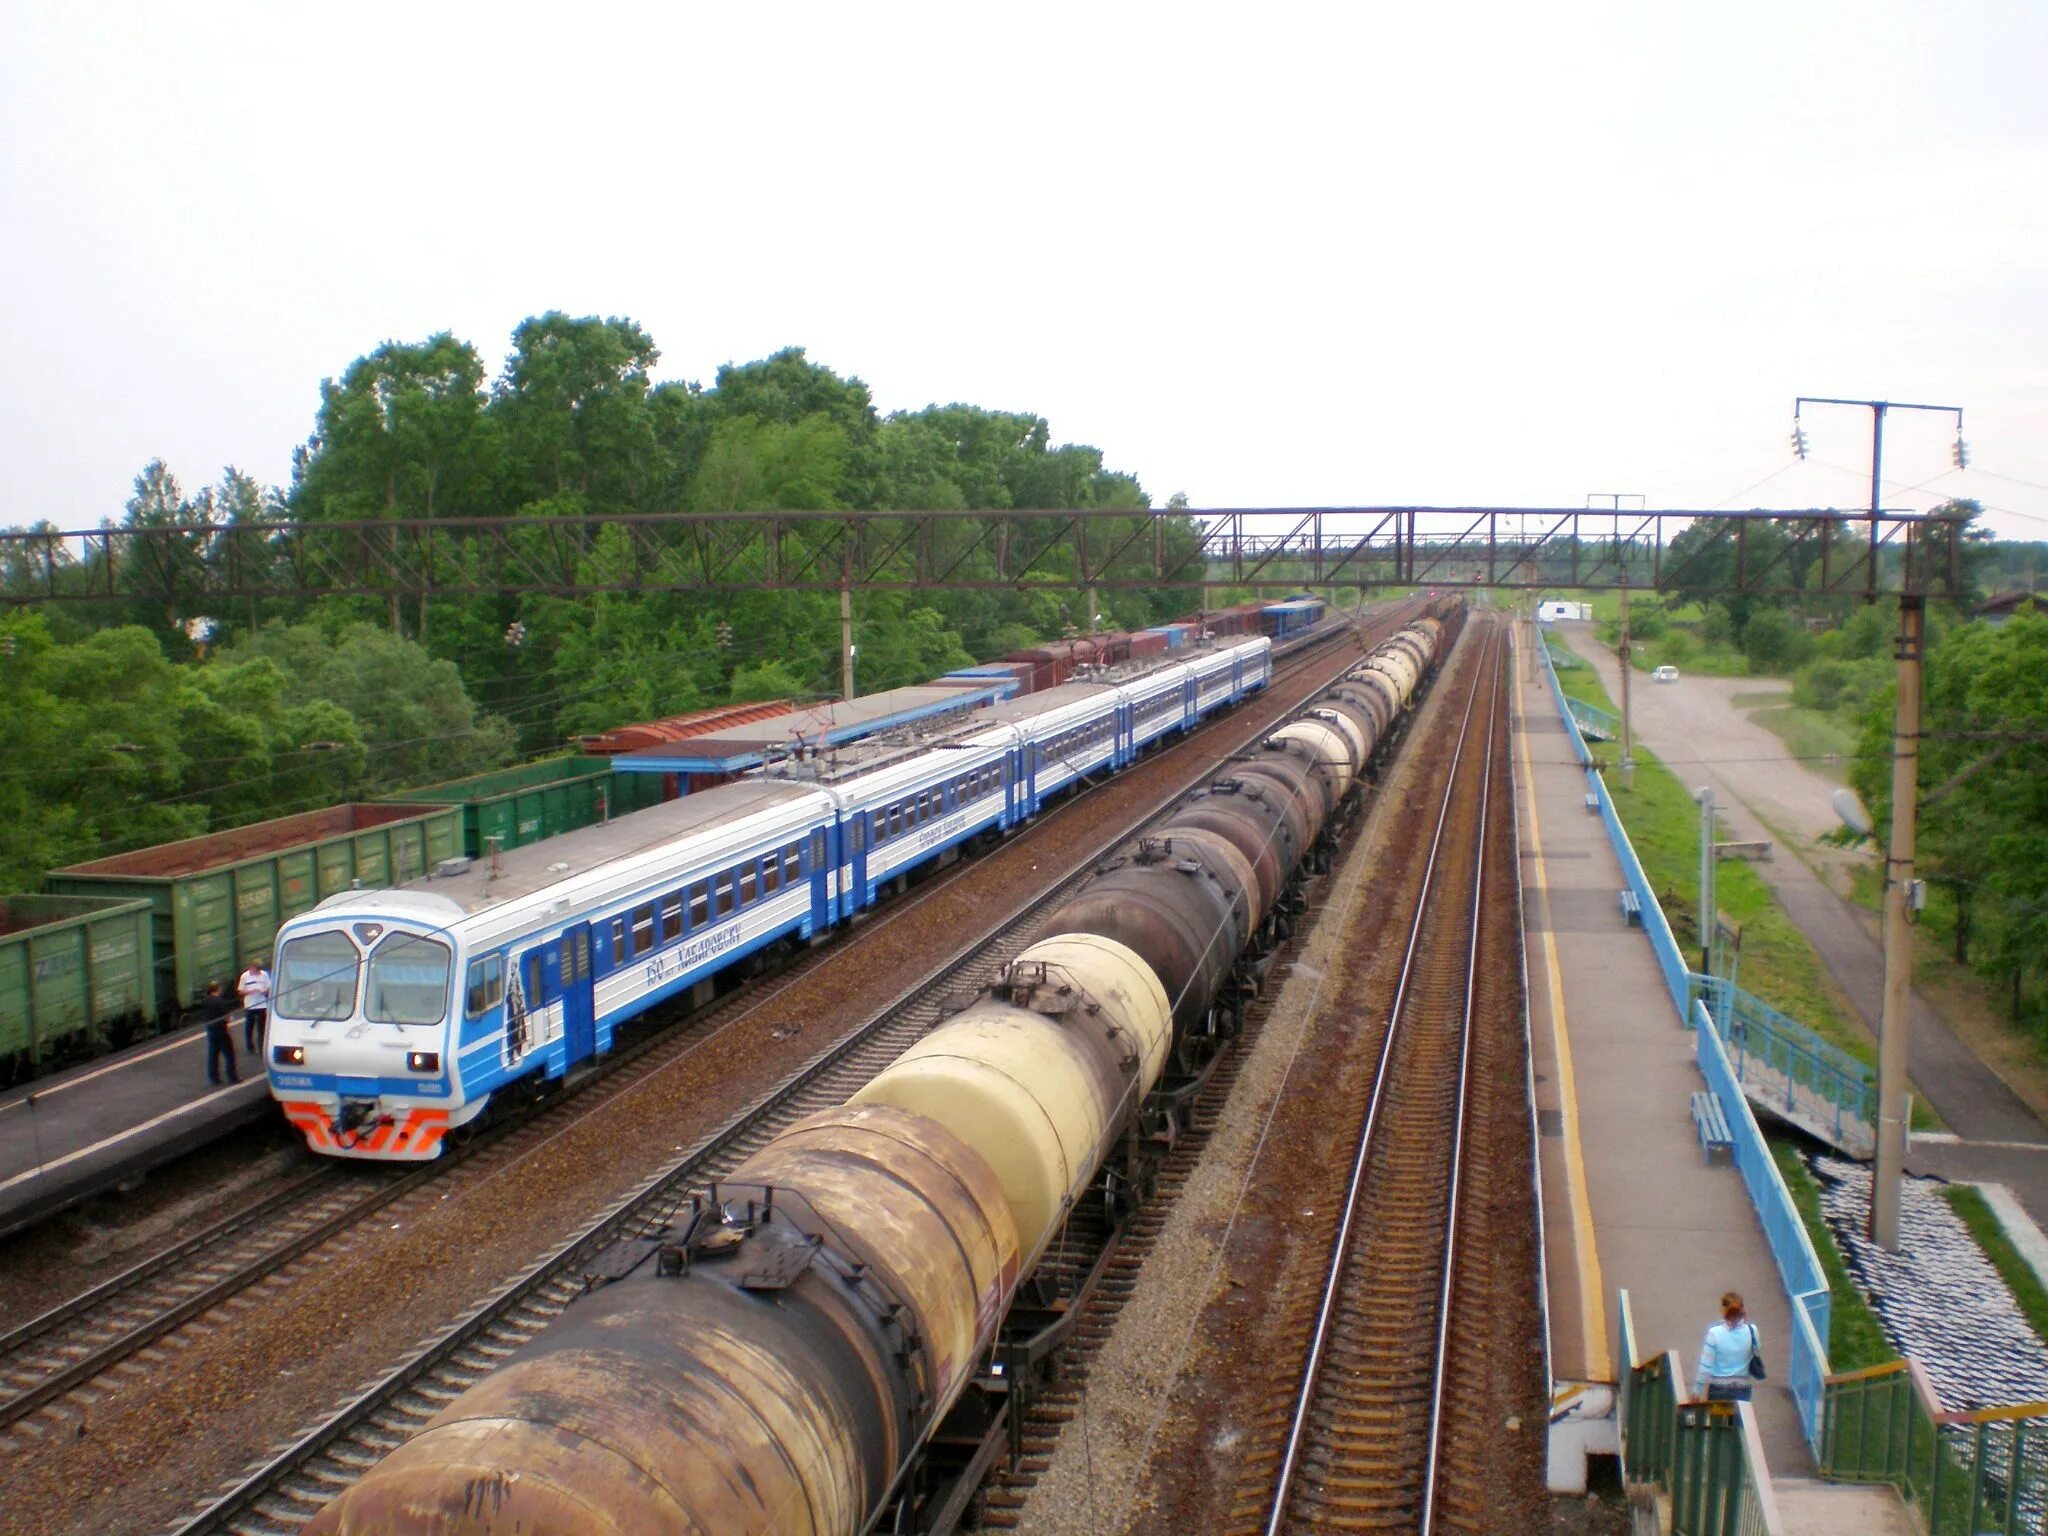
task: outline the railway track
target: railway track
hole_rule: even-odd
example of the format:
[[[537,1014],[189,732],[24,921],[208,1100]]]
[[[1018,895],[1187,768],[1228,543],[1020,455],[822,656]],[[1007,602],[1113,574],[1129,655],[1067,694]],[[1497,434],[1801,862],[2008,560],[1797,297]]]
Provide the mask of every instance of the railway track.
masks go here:
[[[1492,1289],[1487,1243],[1462,1238],[1464,1212],[1484,1199],[1490,1173],[1487,1137],[1473,1134],[1486,1019],[1511,998],[1513,972],[1490,897],[1505,882],[1487,877],[1489,838],[1509,846],[1502,652],[1496,628],[1481,655],[1428,855],[1424,880],[1373,1074],[1321,1284],[1298,1293],[1306,1308],[1293,1338],[1305,1341],[1276,1473],[1269,1469],[1234,1507],[1231,1530],[1271,1535],[1310,1530],[1430,1532],[1487,1529],[1484,1477],[1443,1475],[1446,1465],[1481,1466],[1491,1426],[1476,1423],[1456,1387],[1483,1364],[1455,1341],[1460,1298]]]
[[[122,1380],[110,1374],[125,1360],[221,1306],[297,1259],[431,1183],[444,1195],[486,1178],[668,1068],[723,1029],[773,1001],[783,990],[846,953],[847,944],[798,951],[770,975],[678,1018],[674,1012],[635,1032],[642,1037],[608,1056],[588,1079],[540,1113],[497,1121],[432,1165],[411,1169],[327,1164],[0,1337],[0,1431],[66,1399],[81,1423]],[[862,937],[913,920],[917,909],[974,866],[966,860],[924,879],[861,925]],[[1306,646],[1276,662],[1274,691],[1326,662],[1327,646]],[[1013,841],[1015,847],[1055,824],[1061,813],[1101,787],[1091,784]],[[1207,728],[1187,744],[1210,739]],[[1228,718],[1214,728],[1230,731]]]
[[[177,1528],[190,1533],[229,1531],[255,1536],[294,1531],[360,1473],[557,1316],[609,1261],[603,1256],[617,1244],[660,1229],[691,1192],[730,1170],[797,1118],[842,1101],[932,1026],[959,996],[989,982],[1000,959],[1034,937],[1037,926],[1088,876],[1094,864],[1134,834],[1129,825],[1067,864],[1073,872],[1024,908],[989,923],[906,988],[905,999],[881,1009],[750,1108],[688,1146],[578,1233],[551,1250],[322,1423]],[[1213,771],[1220,756],[1242,748],[1296,706],[1287,696],[1340,674],[1351,658],[1348,643],[1334,661],[1325,647],[1286,658],[1278,667],[1264,707],[1241,711],[1154,759],[1151,768],[1174,775],[1142,821],[1150,821]],[[911,918],[915,900],[893,904],[864,928]],[[1373,627],[1391,633],[1403,619],[1391,616]],[[1034,825],[1018,842],[1053,824],[1050,818]],[[708,1037],[694,1029],[686,1053]],[[848,945],[834,945],[825,958],[847,954]],[[768,1000],[754,998],[742,1012]]]
[[[0,1429],[9,1426],[88,1382],[193,1318],[199,1317],[413,1186],[414,1180],[393,1179],[386,1171],[320,1168],[0,1337]]]

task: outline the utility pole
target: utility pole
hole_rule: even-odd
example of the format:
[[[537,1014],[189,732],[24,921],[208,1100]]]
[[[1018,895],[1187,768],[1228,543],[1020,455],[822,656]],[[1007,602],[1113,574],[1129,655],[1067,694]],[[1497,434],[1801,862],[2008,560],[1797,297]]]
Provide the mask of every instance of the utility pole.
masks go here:
[[[1716,807],[1712,787],[1703,787],[1695,791],[1694,797],[1700,806],[1700,895],[1699,899],[1700,971],[1703,975],[1711,975],[1713,936],[1718,919],[1716,881]]]
[[[1633,499],[1646,506],[1646,497],[1641,493],[1611,493],[1588,493],[1586,500],[1589,509],[1596,500],[1608,499],[1617,515],[1614,544],[1619,564],[1620,608],[1620,632],[1617,652],[1620,665],[1620,776],[1624,788],[1632,788],[1634,768],[1631,705],[1632,667],[1631,656],[1629,543],[1620,537],[1618,512],[1623,499]]]
[[[1890,843],[1886,869],[1884,923],[1885,979],[1879,1053],[1879,1092],[1876,1161],[1870,1231],[1872,1239],[1889,1252],[1897,1250],[1907,1115],[1907,1040],[1912,974],[1909,902],[1913,880],[1917,821],[1917,757],[1921,720],[1921,665],[1924,634],[1924,601],[1918,594],[1902,593],[1897,655],[1897,691],[1894,732]]]
[[[855,698],[854,662],[855,658],[852,617],[853,543],[857,526],[849,522],[843,529],[841,543],[842,564],[840,590],[840,610],[842,649],[842,695],[847,702]]]
[[[1897,1251],[1908,1105],[1907,1074],[1912,965],[1909,907],[1913,878],[1917,816],[1917,746],[1921,733],[1921,669],[1924,638],[1924,595],[1912,589],[1914,574],[1909,543],[1903,555],[1899,626],[1896,643],[1897,681],[1894,728],[1891,824],[1885,875],[1884,961],[1885,981],[1879,1045],[1878,1124],[1869,1229],[1872,1240],[1887,1251]],[[1954,414],[1956,433],[1952,454],[1957,469],[1967,465],[1960,407],[1800,396],[1795,402],[1794,452],[1803,459],[1808,448],[1798,413],[1806,403],[1859,406],[1871,410],[1873,423],[1867,596],[1874,601],[1878,590],[1883,426],[1889,410],[1923,410]]]
[[[851,701],[855,696],[854,666],[855,648],[853,639],[851,587],[842,583],[840,590],[840,613],[842,636],[842,692],[844,700]]]

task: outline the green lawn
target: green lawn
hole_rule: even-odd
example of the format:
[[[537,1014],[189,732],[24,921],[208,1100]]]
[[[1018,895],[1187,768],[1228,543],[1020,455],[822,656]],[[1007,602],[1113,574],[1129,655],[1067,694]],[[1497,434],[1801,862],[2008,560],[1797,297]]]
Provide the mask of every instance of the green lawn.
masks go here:
[[[1779,907],[1767,884],[1750,864],[1724,859],[1717,867],[1717,900],[1724,918],[1742,924],[1741,985],[1873,1067],[1876,1048],[1852,1013],[1839,1003],[1809,942]],[[1634,786],[1624,789],[1615,773],[1608,777],[1616,806],[1682,950],[1695,957],[1699,948],[1698,808],[1675,775],[1638,743]],[[1591,667],[1579,667],[1557,674],[1566,694],[1611,711],[1615,708]],[[1615,748],[1595,743],[1596,758],[1605,755],[1611,765]]]
[[[1819,1189],[1794,1142],[1775,1138],[1770,1142],[1773,1156],[1798,1209],[1828,1279],[1831,1297],[1829,1338],[1826,1342],[1830,1371],[1844,1373],[1884,1364],[1900,1358],[1885,1336],[1877,1318],[1851,1276],[1821,1212]]]
[[[1848,784],[1847,771],[1856,746],[1856,733],[1834,717],[1811,709],[1783,702],[1774,702],[1765,707],[1750,707],[1751,718],[1784,740],[1790,755],[1838,784]],[[1744,698],[1756,696],[1737,695],[1733,702],[1740,708]]]

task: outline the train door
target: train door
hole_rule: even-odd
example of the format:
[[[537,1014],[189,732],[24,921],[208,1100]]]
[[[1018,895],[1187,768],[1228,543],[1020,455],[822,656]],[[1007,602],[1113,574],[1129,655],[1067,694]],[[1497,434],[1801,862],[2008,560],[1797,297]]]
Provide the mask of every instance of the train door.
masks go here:
[[[850,836],[849,823],[842,818],[827,827],[814,828],[809,835],[804,855],[809,872],[812,912],[811,933],[821,934],[828,930],[837,917],[829,877],[840,857],[840,839]]]
[[[560,945],[559,963],[562,988],[563,1028],[565,1048],[564,1067],[596,1054],[594,991],[591,962],[591,931],[588,923],[578,923],[565,930]]]
[[[868,887],[868,859],[874,813],[864,808],[842,824],[842,835],[848,838],[847,863],[850,873],[843,896],[846,911],[849,915],[866,904]]]
[[[535,1019],[559,989],[557,970],[558,956],[552,946],[541,946],[527,951],[513,959],[507,979],[505,999],[505,1059],[508,1070],[515,1069],[542,1040]]]

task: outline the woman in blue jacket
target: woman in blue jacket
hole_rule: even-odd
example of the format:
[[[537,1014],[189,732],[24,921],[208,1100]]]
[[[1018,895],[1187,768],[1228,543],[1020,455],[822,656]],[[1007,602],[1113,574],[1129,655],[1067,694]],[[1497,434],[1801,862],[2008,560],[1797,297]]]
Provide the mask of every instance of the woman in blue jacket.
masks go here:
[[[1760,1362],[1760,1342],[1755,1325],[1747,1320],[1741,1294],[1729,1291],[1721,1297],[1723,1320],[1706,1329],[1693,1387],[1695,1399],[1703,1396],[1711,1401],[1750,1401],[1755,1379],[1761,1378],[1762,1370],[1752,1370],[1752,1360]]]

